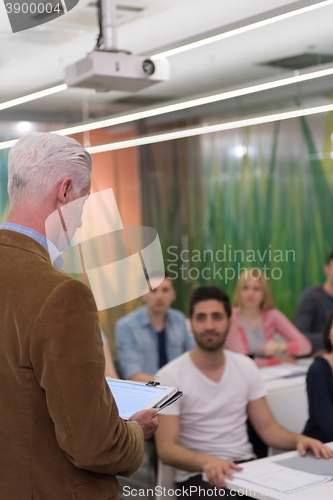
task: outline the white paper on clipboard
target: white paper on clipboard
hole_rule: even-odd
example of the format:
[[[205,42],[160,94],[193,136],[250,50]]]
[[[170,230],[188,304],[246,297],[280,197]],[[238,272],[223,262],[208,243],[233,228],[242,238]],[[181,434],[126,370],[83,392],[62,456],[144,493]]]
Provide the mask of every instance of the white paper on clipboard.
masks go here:
[[[177,400],[183,394],[175,387],[168,387],[157,385],[151,385],[139,382],[127,381],[106,377],[106,380],[116,402],[120,416],[124,419],[129,419],[136,412],[144,409],[155,408],[158,410],[162,409]]]

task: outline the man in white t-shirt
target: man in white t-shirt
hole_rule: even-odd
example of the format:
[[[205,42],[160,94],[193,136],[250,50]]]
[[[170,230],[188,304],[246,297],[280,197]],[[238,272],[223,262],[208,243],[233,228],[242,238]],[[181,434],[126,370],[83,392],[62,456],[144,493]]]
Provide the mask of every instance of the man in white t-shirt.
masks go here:
[[[209,496],[221,497],[219,490],[225,487],[225,477],[232,478],[232,470],[242,470],[236,463],[256,458],[248,438],[246,424],[248,417],[257,432],[266,444],[283,449],[297,449],[302,456],[308,449],[312,450],[316,457],[332,458],[333,452],[319,441],[288,431],[276,422],[267,404],[265,397],[265,390],[255,363],[248,357],[223,349],[230,325],[231,308],[228,296],[217,287],[200,287],[193,292],[190,303],[191,326],[197,344],[192,351],[186,353],[164,366],[157,374],[157,380],[163,385],[179,387],[185,395],[168,408],[161,412],[159,429],[156,435],[157,451],[163,463],[176,468],[176,483],[182,494],[178,498],[200,498],[204,489]],[[229,492],[225,490],[224,496],[228,496]],[[200,496],[198,488],[202,488]]]

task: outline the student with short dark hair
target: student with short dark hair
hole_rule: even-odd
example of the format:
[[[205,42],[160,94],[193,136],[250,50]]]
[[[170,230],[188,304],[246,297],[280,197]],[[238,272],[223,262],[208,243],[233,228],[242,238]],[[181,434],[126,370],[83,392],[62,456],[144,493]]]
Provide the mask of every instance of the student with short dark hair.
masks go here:
[[[333,250],[328,256],[324,267],[324,271],[326,276],[325,284],[314,287],[308,289],[303,292],[298,299],[297,310],[294,322],[295,326],[312,342],[313,351],[318,351],[323,349],[323,331],[333,311]]]
[[[184,498],[198,499],[202,496],[228,497],[228,490],[224,494],[216,490],[225,488],[225,477],[232,478],[232,472],[242,470],[236,463],[256,458],[248,438],[246,424],[248,417],[261,438],[269,445],[284,449],[297,449],[303,456],[309,448],[318,459],[321,455],[327,458],[333,457],[333,451],[326,447],[319,441],[289,431],[276,422],[267,404],[265,397],[266,392],[257,367],[253,360],[244,355],[229,351],[224,348],[230,325],[231,307],[227,295],[216,287],[201,287],[194,291],[190,301],[191,317],[191,326],[196,342],[194,349],[182,355],[162,368],[157,374],[156,378],[162,385],[179,387],[184,396],[159,414],[159,429],[156,435],[157,450],[162,463],[176,467],[176,483]],[[236,495],[230,494],[235,498],[241,498]]]
[[[327,352],[323,357],[317,356],[308,371],[307,378],[307,389],[309,405],[309,418],[307,422],[303,433],[308,436],[321,440],[325,442],[333,441],[333,349],[333,313],[325,329],[323,337],[323,344]]]
[[[226,314],[230,318],[232,314],[232,310],[230,301],[228,295],[224,291],[219,288],[215,286],[202,286],[195,289],[192,293],[190,300],[189,309],[190,317],[192,317],[196,303],[207,300],[216,300],[222,303],[224,307]]]
[[[146,305],[135,310],[118,321],[115,328],[116,344],[121,374],[124,378],[142,382],[147,382],[153,379],[157,370],[170,361],[192,348],[194,343],[193,336],[189,333],[186,323],[186,319],[183,313],[170,307],[176,296],[172,280],[167,276],[161,280],[161,276],[154,275],[149,278],[153,289],[143,297]]]

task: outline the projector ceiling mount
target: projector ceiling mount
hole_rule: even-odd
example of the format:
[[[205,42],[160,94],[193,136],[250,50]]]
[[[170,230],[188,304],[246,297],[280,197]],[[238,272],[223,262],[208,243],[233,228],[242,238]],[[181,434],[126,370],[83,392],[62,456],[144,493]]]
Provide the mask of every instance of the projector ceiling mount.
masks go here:
[[[120,50],[117,47],[116,16],[116,0],[97,0],[97,7],[99,27],[99,33],[96,44],[95,49],[84,58],[65,68],[65,83],[70,87],[77,87],[94,89],[98,91],[107,91],[114,90],[136,92],[157,83],[168,80],[170,76],[169,63],[167,59],[159,59],[155,61],[143,56],[132,55],[130,51]]]
[[[99,34],[97,40],[95,50],[102,50],[112,52],[121,52],[131,54],[131,52],[123,50],[119,50],[117,47],[116,15],[116,2],[113,0],[97,0],[97,6],[99,29]]]

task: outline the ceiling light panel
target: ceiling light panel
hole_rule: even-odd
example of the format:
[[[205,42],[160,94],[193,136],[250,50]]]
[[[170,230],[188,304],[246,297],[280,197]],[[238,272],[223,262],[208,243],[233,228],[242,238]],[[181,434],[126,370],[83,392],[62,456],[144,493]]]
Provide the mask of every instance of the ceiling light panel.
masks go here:
[[[96,146],[88,147],[87,150],[92,154],[130,148],[173,140],[198,136],[211,133],[214,133],[256,125],[265,124],[305,116],[313,115],[331,111],[333,110],[333,104],[310,108],[294,110],[280,113],[238,120],[230,122],[211,125],[205,125],[194,128],[175,131],[150,136],[142,137]]]
[[[245,20],[243,25],[230,30],[226,27],[225,31],[215,35],[206,37],[196,41],[188,43],[186,43],[174,48],[156,53],[152,57],[153,59],[166,58],[216,42],[245,33],[288,19],[322,8],[326,7],[333,4],[333,0],[323,0],[325,1],[311,2],[303,2],[310,4],[300,8],[297,8],[297,2],[293,2],[296,9],[279,14],[271,16],[267,12],[266,14],[268,17],[257,21],[247,22],[250,20]],[[288,4],[285,8],[289,8]],[[259,17],[263,17],[264,13]]]

